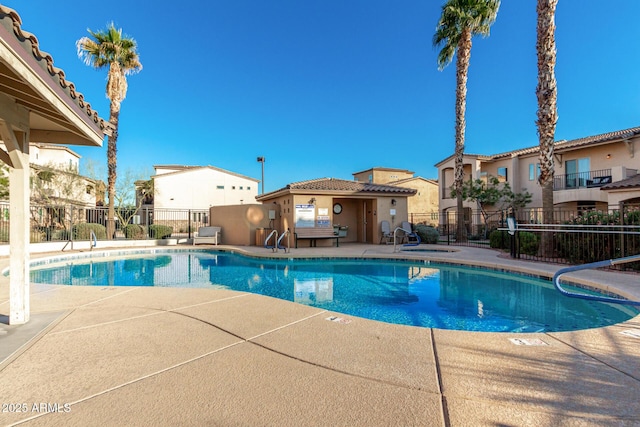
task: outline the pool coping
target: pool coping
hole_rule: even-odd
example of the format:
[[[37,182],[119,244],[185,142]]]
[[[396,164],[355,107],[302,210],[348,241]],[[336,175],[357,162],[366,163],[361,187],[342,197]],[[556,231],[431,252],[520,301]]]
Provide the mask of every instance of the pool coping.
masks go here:
[[[102,250],[43,256],[32,259],[29,266],[36,266],[63,263],[67,260],[80,259],[103,258],[131,254],[142,255],[169,252],[202,252],[213,251],[238,253],[248,257],[268,259],[304,259],[308,260],[321,259],[341,259],[364,260],[379,259],[406,262],[427,261],[452,266],[462,266],[485,269],[498,272],[515,273],[530,277],[548,280],[552,279],[555,271],[539,271],[534,263],[530,266],[512,265],[507,264],[516,260],[504,258],[504,263],[495,263],[478,260],[469,261],[460,259],[454,260],[443,258],[435,258],[436,254],[441,256],[447,254],[459,253],[461,249],[423,251],[419,252],[414,250],[394,252],[387,254],[364,254],[356,256],[337,255],[292,254],[288,252],[275,252],[259,253],[246,247],[213,245],[203,246],[196,248],[189,246],[159,247],[139,247],[127,249],[122,248],[118,249],[114,248]],[[640,291],[636,294],[592,278],[574,274],[567,274],[563,280],[563,284],[572,285],[586,290],[597,291],[607,296],[623,298],[629,300],[640,300]],[[6,275],[9,267],[5,267],[0,274]],[[416,252],[412,257],[405,256],[411,252]],[[612,271],[607,273],[633,274]],[[558,264],[557,270],[565,266]],[[428,259],[426,254],[431,255]]]

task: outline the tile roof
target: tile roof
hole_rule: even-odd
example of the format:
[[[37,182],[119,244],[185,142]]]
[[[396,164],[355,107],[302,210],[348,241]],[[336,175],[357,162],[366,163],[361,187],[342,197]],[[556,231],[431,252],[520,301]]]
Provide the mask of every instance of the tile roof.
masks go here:
[[[637,174],[629,178],[607,184],[600,187],[601,190],[605,190],[630,189],[640,188],[640,174]]]
[[[41,50],[39,44],[37,37],[33,34],[22,29],[22,22],[20,17],[16,11],[10,8],[0,4],[0,19],[3,25],[11,27],[12,33],[26,51],[31,53],[35,59],[48,73],[51,77],[53,81],[58,83],[60,87],[71,99],[105,134],[111,134],[114,130],[113,124],[101,118],[96,111],[92,109],[90,104],[84,100],[84,95],[76,90],[74,83],[66,80],[64,71],[54,66],[53,59],[51,55]],[[11,22],[5,22],[5,18],[9,18]]]
[[[412,195],[418,190],[390,185],[346,180],[333,178],[319,178],[310,180],[291,183],[282,188],[259,196],[258,200],[266,198],[277,193],[288,191],[293,193],[300,192],[316,192],[343,193],[354,194],[358,193],[373,194],[389,194]]]
[[[626,129],[615,131],[597,135],[580,138],[569,141],[565,140],[555,141],[554,148],[555,152],[592,145],[596,145],[618,140],[628,139],[640,135],[640,126]],[[490,155],[484,155],[464,153],[464,156],[470,158],[476,158],[480,160],[489,162],[495,160],[522,155],[535,154],[539,153],[539,146],[536,146],[524,148],[506,152]],[[435,164],[438,166],[455,157],[455,153]]]
[[[640,134],[640,126],[592,136],[590,136],[567,141],[565,140],[556,141],[554,145],[554,150],[557,151],[591,145],[595,145],[616,140],[622,140],[636,136]],[[539,146],[534,146],[489,156],[490,158],[495,159],[520,155],[539,153]]]

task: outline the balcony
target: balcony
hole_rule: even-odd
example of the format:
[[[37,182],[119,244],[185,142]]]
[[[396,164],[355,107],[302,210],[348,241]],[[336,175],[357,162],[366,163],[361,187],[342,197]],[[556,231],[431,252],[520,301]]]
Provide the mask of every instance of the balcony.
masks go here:
[[[612,174],[611,169],[602,169],[604,170],[599,170],[561,175],[554,176],[554,191],[561,190],[570,190],[582,188],[596,188],[612,182]]]

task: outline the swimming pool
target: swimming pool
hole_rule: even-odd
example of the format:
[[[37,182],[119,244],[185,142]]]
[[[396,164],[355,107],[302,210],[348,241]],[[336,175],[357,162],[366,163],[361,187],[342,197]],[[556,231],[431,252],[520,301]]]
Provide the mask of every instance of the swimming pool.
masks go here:
[[[520,332],[563,331],[601,327],[625,321],[640,313],[635,308],[565,297],[558,293],[549,280],[486,269],[431,263],[424,261],[404,261],[373,259],[270,259],[250,257],[230,252],[203,250],[167,250],[123,252],[108,256],[50,260],[32,264],[30,275],[32,283],[93,286],[143,286],[228,289],[265,295],[355,316],[392,323],[424,327],[477,331]]]

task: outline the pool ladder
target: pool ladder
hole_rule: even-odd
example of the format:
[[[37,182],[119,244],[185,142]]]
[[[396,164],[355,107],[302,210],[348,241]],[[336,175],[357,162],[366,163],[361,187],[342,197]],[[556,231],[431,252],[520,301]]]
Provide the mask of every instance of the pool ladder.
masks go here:
[[[277,252],[279,249],[283,249],[286,253],[290,245],[290,231],[286,230],[283,234],[278,237],[278,232],[274,229],[266,238],[264,242],[264,247],[268,249],[272,249],[273,252]],[[287,238],[287,246],[282,246],[281,243],[282,239],[286,236]],[[270,246],[269,242],[273,236],[274,238],[274,244]]]
[[[407,243],[402,246],[416,246],[420,244],[421,240],[417,233],[414,232],[410,230],[407,230],[401,227],[396,227],[394,230],[393,236],[394,248],[394,253],[397,252],[396,246],[397,240],[397,232],[400,231],[404,232],[407,237]],[[416,240],[412,242],[409,242],[409,237],[415,237]]]
[[[635,255],[627,257],[590,263],[562,268],[555,273],[553,277],[553,283],[556,289],[565,296],[602,302],[636,306],[640,306],[640,301],[631,300],[579,293],[571,292],[563,288],[560,283],[560,276],[567,273],[577,271],[611,266],[640,260],[640,255]]]

